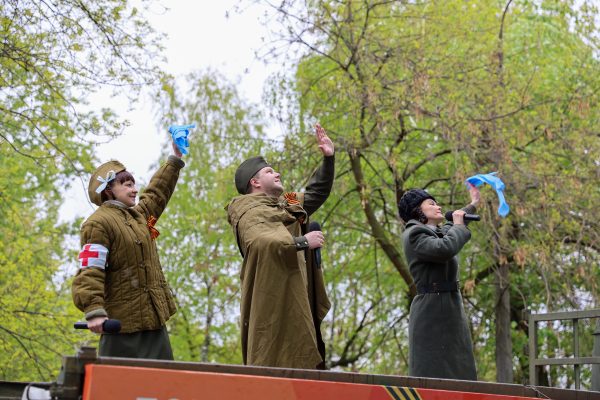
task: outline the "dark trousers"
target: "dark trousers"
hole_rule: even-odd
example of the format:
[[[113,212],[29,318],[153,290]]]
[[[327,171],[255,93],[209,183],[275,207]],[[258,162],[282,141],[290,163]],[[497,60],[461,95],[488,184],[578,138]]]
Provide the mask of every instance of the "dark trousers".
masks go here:
[[[173,354],[166,326],[163,326],[162,329],[120,334],[102,334],[100,339],[99,348],[99,356],[134,358],[173,360]]]

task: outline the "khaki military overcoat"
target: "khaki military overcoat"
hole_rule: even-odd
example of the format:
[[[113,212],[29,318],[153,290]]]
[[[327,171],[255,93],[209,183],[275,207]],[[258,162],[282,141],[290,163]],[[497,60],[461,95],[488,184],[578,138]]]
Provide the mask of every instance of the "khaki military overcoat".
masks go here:
[[[228,218],[244,259],[241,271],[241,311],[242,351],[245,364],[250,365],[313,369],[323,365],[324,347],[320,331],[320,325],[330,307],[324,284],[322,270],[315,265],[311,252],[298,250],[296,238],[305,233],[308,216],[322,204],[329,194],[333,180],[334,168],[334,158],[328,156],[307,187],[305,193],[293,193],[277,198],[261,194],[252,194],[235,197],[227,207]]]

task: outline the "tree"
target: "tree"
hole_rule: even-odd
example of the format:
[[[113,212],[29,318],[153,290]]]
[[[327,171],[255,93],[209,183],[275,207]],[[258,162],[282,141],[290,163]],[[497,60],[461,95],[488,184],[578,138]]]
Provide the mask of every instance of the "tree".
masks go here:
[[[241,99],[234,86],[214,71],[192,73],[185,78],[186,89],[171,81],[165,83],[160,104],[160,121],[172,121],[180,124],[194,122],[197,126],[190,135],[190,154],[184,157],[187,166],[182,170],[176,192],[158,226],[161,232],[158,242],[167,279],[174,291],[179,311],[169,324],[175,355],[178,359],[207,362],[242,363],[239,325],[239,269],[242,262],[224,207],[236,194],[233,178],[238,164],[246,158],[269,149],[269,143],[264,136],[262,120],[256,106],[247,103]]]
[[[67,226],[56,226],[57,213],[60,196],[55,181],[40,178],[34,174],[36,167],[34,161],[26,158],[17,163],[12,157],[0,157],[0,238],[0,270],[0,380],[49,380],[55,377],[60,365],[60,357],[64,354],[72,353],[76,343],[83,338],[72,331],[72,323],[80,317],[72,307],[67,285],[62,284],[64,278],[60,274],[60,266],[68,258],[67,253],[61,246]]]
[[[3,117],[0,121],[2,148],[13,151],[22,157],[27,157],[46,167],[55,166],[64,173],[79,172],[89,167],[88,161],[93,158],[91,153],[93,141],[118,134],[122,124],[116,120],[114,109],[104,108],[99,112],[91,111],[88,105],[92,94],[103,88],[112,90],[113,94],[128,94],[131,102],[143,86],[156,81],[159,75],[154,59],[160,60],[159,38],[150,27],[139,8],[133,7],[125,0],[102,2],[60,0],[51,3],[34,1],[4,1],[0,7],[1,14],[0,27],[4,39],[0,53],[0,105]],[[142,1],[141,6],[150,2]]]
[[[27,1],[7,0],[0,4],[0,145],[0,235],[2,239],[0,246],[0,294],[0,345],[1,379],[46,380],[53,378],[60,367],[60,355],[73,352],[76,344],[91,338],[72,332],[72,322],[80,317],[71,304],[68,284],[62,274],[78,257],[60,246],[71,227],[57,224],[61,190],[76,182],[77,175],[91,171],[94,160],[94,144],[118,135],[123,125],[114,110],[105,107],[99,111],[92,111],[93,94],[103,90],[113,95],[126,94],[133,100],[144,86],[157,81],[160,75],[156,62],[160,61],[160,37],[154,33],[146,21],[141,9],[134,7],[126,0],[108,1]],[[141,7],[150,2],[141,1]]]
[[[298,51],[296,73],[285,86],[292,88],[289,98],[300,100],[300,109],[289,114],[289,120],[319,117],[346,153],[338,162],[342,167],[336,187],[340,200],[330,214],[346,221],[353,210],[362,210],[362,219],[353,221],[352,228],[375,241],[390,263],[399,273],[410,298],[415,293],[397,238],[402,228],[394,204],[408,187],[428,187],[448,209],[460,207],[467,198],[461,182],[472,173],[498,171],[507,185],[513,212],[506,220],[495,215],[495,195],[485,191],[484,223],[474,227],[474,239],[462,256],[462,279],[468,282],[465,289],[466,307],[472,321],[481,379],[504,381],[527,381],[527,367],[522,363],[513,368],[514,360],[525,360],[522,346],[526,325],[521,314],[525,309],[540,310],[590,306],[597,302],[598,231],[592,222],[597,218],[598,194],[589,183],[597,178],[598,131],[596,58],[598,11],[586,1],[579,9],[572,3],[549,1],[537,3],[436,1],[398,2],[368,1],[322,2],[289,1],[274,6],[272,21],[277,18],[281,42]],[[283,46],[274,46],[266,58],[289,49]],[[376,369],[380,361],[373,358],[369,367]],[[361,282],[370,288],[374,282]]]

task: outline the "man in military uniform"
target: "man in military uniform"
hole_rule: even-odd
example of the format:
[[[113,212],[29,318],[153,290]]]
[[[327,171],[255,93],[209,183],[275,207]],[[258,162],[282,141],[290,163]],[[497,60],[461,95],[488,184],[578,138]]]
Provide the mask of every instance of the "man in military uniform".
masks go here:
[[[324,156],[323,163],[313,176],[303,193],[285,193],[279,174],[260,156],[245,160],[238,168],[235,175],[236,187],[241,196],[235,197],[226,208],[243,260],[241,274],[242,292],[241,305],[242,351],[245,364],[250,365],[311,369],[324,368],[325,348],[320,331],[320,324],[330,307],[323,281],[322,271],[315,261],[313,250],[321,247],[325,239],[320,231],[307,232],[308,217],[322,205],[330,193],[334,177],[334,145],[321,126],[316,124],[316,135],[320,151]]]

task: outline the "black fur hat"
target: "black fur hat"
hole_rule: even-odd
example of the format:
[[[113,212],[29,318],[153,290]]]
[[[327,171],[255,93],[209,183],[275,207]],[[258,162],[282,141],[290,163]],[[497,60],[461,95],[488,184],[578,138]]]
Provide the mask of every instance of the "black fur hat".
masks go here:
[[[418,218],[418,214],[416,209],[420,210],[420,206],[423,201],[427,199],[431,199],[436,201],[434,197],[424,190],[422,189],[410,189],[404,193],[399,202],[398,207],[400,216],[406,223],[411,219]]]

